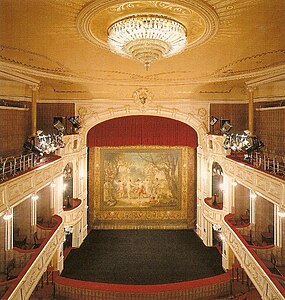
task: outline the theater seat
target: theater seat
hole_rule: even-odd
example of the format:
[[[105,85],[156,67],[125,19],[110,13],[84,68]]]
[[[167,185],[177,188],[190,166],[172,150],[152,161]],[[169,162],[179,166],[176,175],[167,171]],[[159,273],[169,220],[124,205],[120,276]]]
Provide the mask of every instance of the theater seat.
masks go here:
[[[40,238],[39,240],[37,232],[38,231],[34,232],[34,248],[38,248],[45,239],[46,238]]]
[[[21,267],[17,267],[16,264],[15,259],[12,259],[7,265],[7,278],[8,280],[12,279],[17,278],[22,269]]]

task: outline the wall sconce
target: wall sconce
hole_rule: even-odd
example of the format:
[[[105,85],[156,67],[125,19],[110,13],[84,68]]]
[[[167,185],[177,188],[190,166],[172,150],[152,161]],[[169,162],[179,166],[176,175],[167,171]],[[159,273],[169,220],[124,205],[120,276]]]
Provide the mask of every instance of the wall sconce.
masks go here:
[[[237,182],[235,181],[233,181],[232,184],[235,188],[237,186]]]
[[[284,211],[280,211],[276,214],[280,217],[285,217],[285,212]]]
[[[250,196],[251,200],[255,200],[257,197],[256,193],[254,191],[250,191]]]
[[[40,197],[36,194],[33,194],[31,198],[33,201],[37,201],[39,198]]]
[[[11,209],[8,209],[4,215],[3,218],[6,222],[7,221],[13,218],[13,214]]]
[[[50,184],[51,189],[52,188],[55,188],[56,186],[56,185],[54,181],[53,180]]]

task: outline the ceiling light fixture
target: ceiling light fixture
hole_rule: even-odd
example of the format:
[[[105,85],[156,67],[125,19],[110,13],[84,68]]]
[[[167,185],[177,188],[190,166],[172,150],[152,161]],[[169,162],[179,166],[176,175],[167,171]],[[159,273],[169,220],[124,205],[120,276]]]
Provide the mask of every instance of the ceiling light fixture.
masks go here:
[[[108,45],[113,52],[122,56],[131,58],[144,64],[145,69],[148,70],[151,64],[157,60],[175,55],[184,50],[187,43],[187,31],[184,25],[166,16],[150,15],[138,15],[124,18],[112,24],[108,29]]]

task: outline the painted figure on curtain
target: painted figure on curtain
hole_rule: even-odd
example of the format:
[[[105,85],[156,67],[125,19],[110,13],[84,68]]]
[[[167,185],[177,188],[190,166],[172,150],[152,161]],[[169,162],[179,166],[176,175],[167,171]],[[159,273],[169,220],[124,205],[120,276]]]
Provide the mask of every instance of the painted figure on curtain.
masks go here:
[[[142,150],[130,149],[101,149],[101,203],[104,208],[164,208],[176,208],[180,207],[180,199],[181,195],[179,177],[180,179],[181,150],[168,148],[166,149],[147,149]]]

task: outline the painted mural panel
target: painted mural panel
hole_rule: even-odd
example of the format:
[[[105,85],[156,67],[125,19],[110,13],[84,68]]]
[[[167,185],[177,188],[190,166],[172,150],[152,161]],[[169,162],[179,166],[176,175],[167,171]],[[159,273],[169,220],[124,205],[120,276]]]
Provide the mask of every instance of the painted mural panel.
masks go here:
[[[129,209],[154,210],[159,209],[179,209],[181,205],[181,149],[139,149],[126,148],[122,149],[101,149],[100,175],[101,207],[104,210]]]
[[[177,229],[194,228],[196,223],[196,181],[196,153],[195,148],[175,146],[176,147],[154,146],[123,146],[119,147],[98,147],[90,148],[88,152],[89,159],[88,178],[89,191],[88,196],[88,220],[90,228],[99,229]]]

